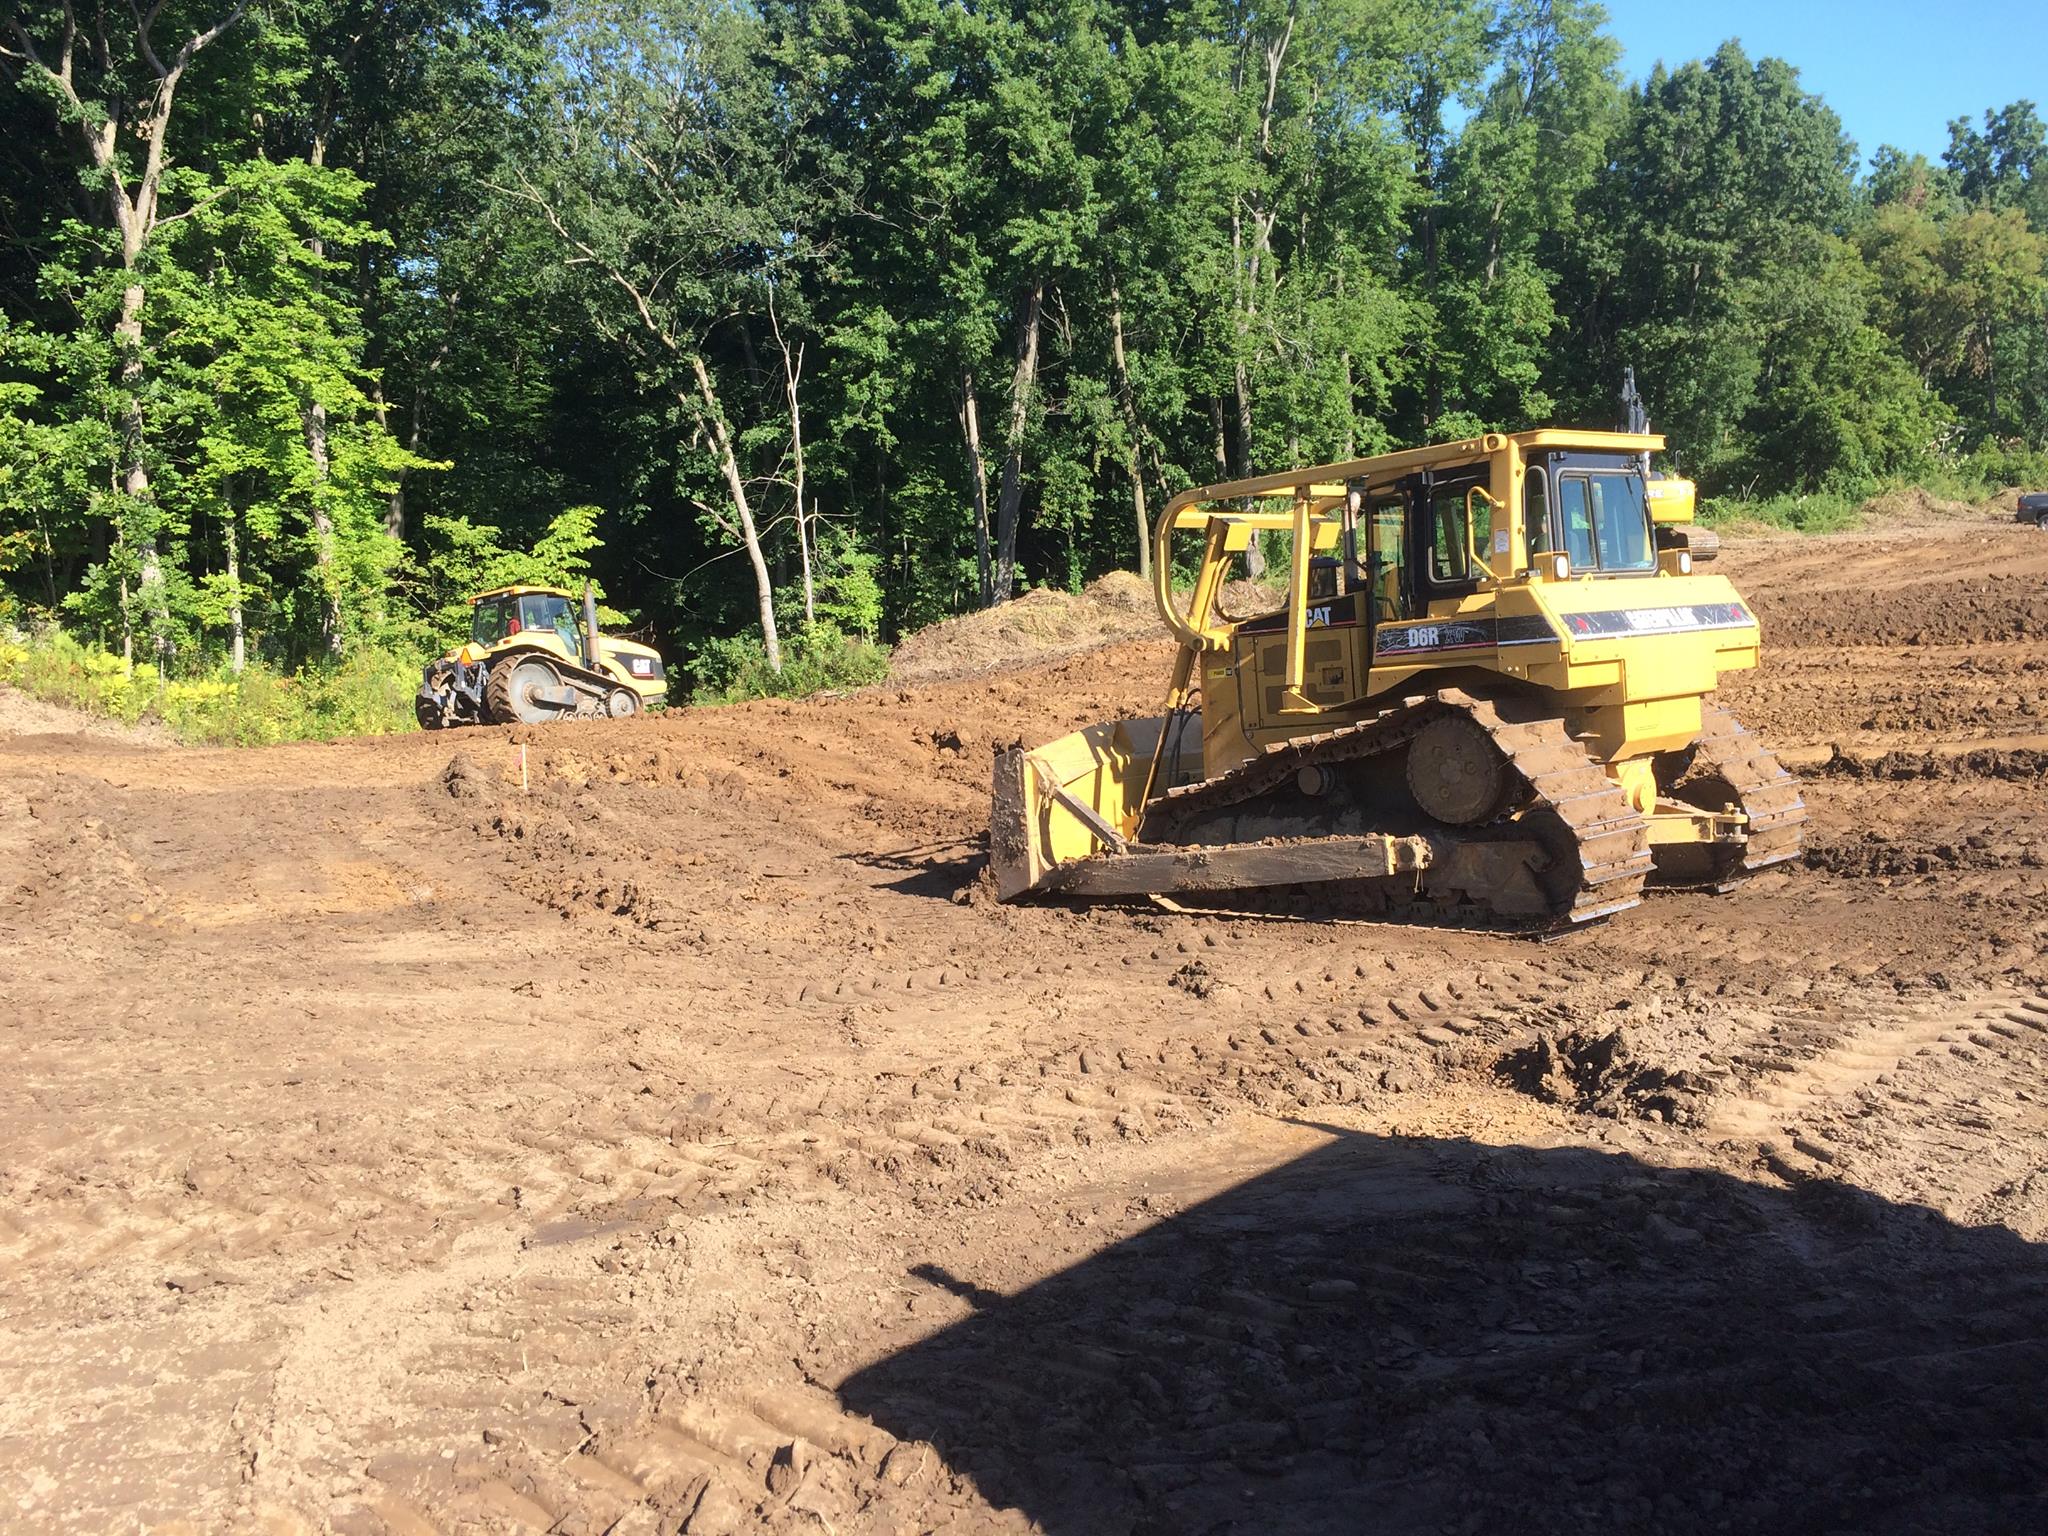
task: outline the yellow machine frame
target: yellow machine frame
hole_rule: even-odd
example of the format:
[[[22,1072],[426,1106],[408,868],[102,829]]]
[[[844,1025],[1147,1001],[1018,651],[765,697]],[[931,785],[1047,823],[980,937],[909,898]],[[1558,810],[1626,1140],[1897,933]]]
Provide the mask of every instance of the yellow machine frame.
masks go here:
[[[1172,498],[1155,524],[1151,551],[1155,602],[1179,644],[1163,716],[1097,725],[998,764],[996,836],[991,852],[1003,896],[1043,887],[1060,864],[1098,852],[1127,853],[1155,795],[1225,773],[1276,745],[1374,716],[1404,698],[1443,688],[1513,680],[1550,697],[1574,735],[1650,824],[1651,843],[1717,843],[1742,836],[1743,813],[1709,811],[1660,797],[1654,761],[1701,738],[1703,701],[1724,673],[1756,666],[1761,636],[1755,618],[1726,578],[1696,570],[1690,553],[1656,538],[1654,568],[1630,574],[1572,571],[1566,557],[1529,539],[1524,506],[1531,457],[1554,451],[1646,458],[1665,446],[1660,434],[1548,429],[1486,436],[1194,488]],[[1342,602],[1322,607],[1310,597],[1314,562],[1346,542],[1373,539],[1372,500],[1418,472],[1473,471],[1463,525],[1471,589],[1426,602],[1425,609],[1356,623],[1338,616]],[[1291,534],[1284,623],[1226,616],[1218,603],[1233,563],[1257,533]],[[1646,488],[1654,528],[1691,521],[1691,483],[1651,477]],[[1184,607],[1173,588],[1175,536],[1203,536],[1193,588]],[[1200,682],[1200,741],[1188,742],[1188,701]],[[1483,506],[1488,531],[1483,545],[1476,535]]]

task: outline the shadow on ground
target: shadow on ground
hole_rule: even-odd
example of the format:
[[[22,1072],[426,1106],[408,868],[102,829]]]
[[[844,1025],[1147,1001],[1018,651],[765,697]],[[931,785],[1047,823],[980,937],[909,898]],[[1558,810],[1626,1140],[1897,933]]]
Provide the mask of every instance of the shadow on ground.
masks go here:
[[[951,840],[895,850],[853,853],[840,856],[847,861],[868,869],[903,872],[903,878],[883,883],[884,888],[904,894],[952,902],[964,888],[970,886],[987,866],[987,855],[980,838],[969,842]]]
[[[995,1504],[1018,1507],[1056,1536],[1102,1532],[1723,1531],[1989,1532],[2048,1527],[2048,1253],[2001,1228],[1961,1229],[1926,1209],[1891,1204],[1837,1183],[1786,1191],[1586,1150],[1534,1150],[1338,1133],[1317,1151],[1195,1206],[1011,1297],[925,1265],[917,1273],[966,1297],[975,1315],[843,1382],[843,1402],[902,1437],[928,1440]]]

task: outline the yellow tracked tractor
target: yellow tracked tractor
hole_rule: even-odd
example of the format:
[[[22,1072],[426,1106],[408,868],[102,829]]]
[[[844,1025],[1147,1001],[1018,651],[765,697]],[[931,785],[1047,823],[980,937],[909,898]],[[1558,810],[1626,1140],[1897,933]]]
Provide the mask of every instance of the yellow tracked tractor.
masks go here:
[[[472,599],[472,634],[469,642],[427,665],[416,698],[416,718],[427,729],[476,724],[542,723],[561,719],[629,716],[663,700],[667,684],[659,652],[645,645],[599,633],[593,592],[586,582],[580,628],[571,594],[552,587],[516,586],[487,591]]]
[[[1663,437],[1646,432],[1547,430],[1472,439],[1209,486],[1175,496],[1153,531],[1154,597],[1179,646],[1163,715],[1097,725],[996,761],[989,857],[1002,899],[1038,892],[1100,899],[1340,882],[1367,907],[1399,916],[1544,928],[1587,922],[1635,905],[1649,879],[1718,887],[1798,854],[1805,811],[1798,784],[1732,716],[1706,700],[1722,673],[1756,665],[1760,628],[1731,583],[1700,568],[1715,552],[1710,534],[1693,526],[1693,486],[1648,473]],[[1257,535],[1291,544],[1285,605],[1262,615],[1233,619],[1218,606],[1232,563]],[[1177,534],[1202,539],[1190,599],[1172,589]]]

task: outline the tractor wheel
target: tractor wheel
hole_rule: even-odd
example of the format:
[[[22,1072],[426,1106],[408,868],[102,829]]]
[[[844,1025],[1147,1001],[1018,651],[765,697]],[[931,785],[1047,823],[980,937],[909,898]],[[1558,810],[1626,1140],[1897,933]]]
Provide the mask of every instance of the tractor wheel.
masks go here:
[[[492,665],[486,691],[486,702],[489,721],[494,724],[534,724],[551,722],[562,718],[564,712],[557,706],[537,701],[533,696],[541,691],[554,692],[563,686],[561,676],[547,660],[528,653],[508,662],[500,661]]]
[[[605,702],[607,714],[614,718],[623,718],[632,716],[640,712],[642,704],[638,694],[629,689],[613,689],[607,696]]]

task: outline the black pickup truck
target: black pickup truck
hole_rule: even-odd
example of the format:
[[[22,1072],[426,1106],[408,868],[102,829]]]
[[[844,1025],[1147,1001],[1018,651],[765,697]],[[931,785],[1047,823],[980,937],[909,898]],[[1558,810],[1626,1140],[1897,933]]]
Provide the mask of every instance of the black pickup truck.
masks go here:
[[[2022,494],[2017,503],[2016,520],[2022,523],[2029,523],[2048,530],[2048,492]]]

